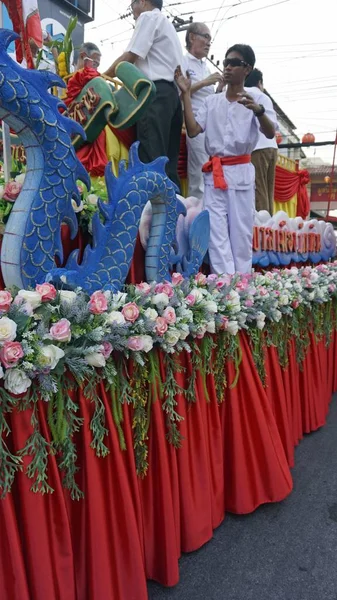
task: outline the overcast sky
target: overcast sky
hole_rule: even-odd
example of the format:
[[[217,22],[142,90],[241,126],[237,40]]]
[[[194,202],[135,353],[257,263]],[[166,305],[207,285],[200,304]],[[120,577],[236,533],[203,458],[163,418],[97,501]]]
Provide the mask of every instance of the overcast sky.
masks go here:
[[[265,87],[296,126],[299,137],[308,132],[315,133],[316,141],[333,140],[337,126],[337,0],[221,0],[164,0],[164,12],[169,16],[177,15],[187,19],[193,14],[193,20],[206,22],[211,30],[213,38],[211,53],[222,62],[226,49],[234,43],[246,43],[252,46],[256,55],[256,67],[263,71]],[[103,70],[123,52],[132,34],[133,17],[120,20],[120,16],[127,13],[130,2],[125,0],[96,0],[95,22],[86,27],[85,40],[97,43],[101,49],[103,57],[102,64]],[[307,156],[316,156],[332,162],[333,145],[306,151]],[[178,35],[184,45],[184,32]]]

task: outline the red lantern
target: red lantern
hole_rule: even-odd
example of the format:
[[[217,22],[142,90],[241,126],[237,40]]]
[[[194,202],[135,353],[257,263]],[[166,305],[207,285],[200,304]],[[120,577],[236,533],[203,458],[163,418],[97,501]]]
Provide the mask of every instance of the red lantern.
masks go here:
[[[278,145],[282,143],[283,139],[283,136],[282,135],[278,130],[275,135],[275,138]]]
[[[325,176],[324,178],[324,182],[327,184],[329,184],[331,180],[332,179],[328,176]]]
[[[302,143],[314,143],[315,141],[315,136],[311,133],[306,133],[302,138]]]

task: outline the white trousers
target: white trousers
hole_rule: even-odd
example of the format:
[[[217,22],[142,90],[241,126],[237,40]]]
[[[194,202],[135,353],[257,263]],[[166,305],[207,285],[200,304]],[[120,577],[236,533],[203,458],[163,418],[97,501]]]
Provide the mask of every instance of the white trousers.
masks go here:
[[[203,198],[204,190],[204,183],[203,174],[201,170],[202,166],[210,159],[205,149],[205,133],[201,133],[194,138],[190,138],[186,134],[187,154],[188,152],[187,161],[188,191],[188,196],[192,196],[201,200]]]
[[[250,273],[252,266],[252,245],[255,205],[254,184],[242,190],[229,189],[225,190],[217,189],[212,185],[205,185],[204,204],[210,215],[210,233],[209,256],[211,271],[216,274]]]

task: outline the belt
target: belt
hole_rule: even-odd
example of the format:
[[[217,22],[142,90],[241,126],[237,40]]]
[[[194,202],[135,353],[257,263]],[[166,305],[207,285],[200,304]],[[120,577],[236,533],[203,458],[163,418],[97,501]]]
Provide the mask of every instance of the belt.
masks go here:
[[[243,155],[226,157],[222,157],[216,156],[210,157],[210,160],[204,164],[202,168],[202,172],[207,173],[213,172],[214,187],[219,189],[226,190],[228,186],[227,182],[224,176],[222,166],[225,165],[230,165],[246,164],[251,162],[251,155],[247,154],[248,155]]]

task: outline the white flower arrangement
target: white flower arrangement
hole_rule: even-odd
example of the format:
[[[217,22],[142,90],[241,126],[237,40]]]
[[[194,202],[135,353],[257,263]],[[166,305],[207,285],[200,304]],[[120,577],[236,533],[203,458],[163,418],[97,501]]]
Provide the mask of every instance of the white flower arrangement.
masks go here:
[[[68,369],[81,378],[84,373],[87,379],[97,369],[101,369],[103,379],[108,378],[104,371],[112,363],[111,352],[117,351],[142,363],[142,357],[156,347],[169,354],[191,349],[188,343],[224,330],[234,337],[239,331],[252,328],[263,330],[268,322],[279,323],[284,316],[290,316],[301,307],[311,307],[337,298],[337,262],[324,265],[277,270],[261,273],[218,277],[199,275],[186,281],[177,274],[173,275],[172,282],[130,285],[122,292],[97,291],[89,297],[82,291],[57,291],[50,283],[37,286],[35,290],[20,290],[13,297],[9,291],[0,291],[0,378],[4,378],[5,388],[13,394],[22,394],[30,388],[33,380],[43,376],[44,391],[43,398],[49,400],[55,386],[55,373],[63,373]]]

